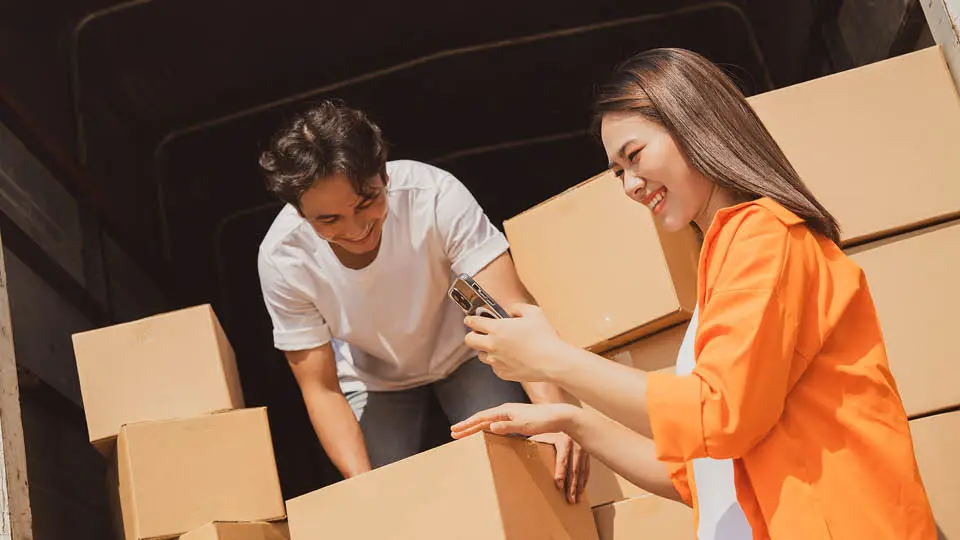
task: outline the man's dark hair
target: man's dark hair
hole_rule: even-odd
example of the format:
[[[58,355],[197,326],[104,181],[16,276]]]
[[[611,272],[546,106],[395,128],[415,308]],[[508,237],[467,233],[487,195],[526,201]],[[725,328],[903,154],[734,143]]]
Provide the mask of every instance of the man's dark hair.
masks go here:
[[[269,149],[260,154],[259,164],[265,175],[267,188],[282,201],[300,209],[300,198],[316,181],[342,173],[351,183],[355,192],[362,196],[372,195],[369,182],[378,174],[386,181],[386,168],[387,148],[379,127],[361,111],[349,107],[339,100],[327,100],[293,117],[272,139]]]

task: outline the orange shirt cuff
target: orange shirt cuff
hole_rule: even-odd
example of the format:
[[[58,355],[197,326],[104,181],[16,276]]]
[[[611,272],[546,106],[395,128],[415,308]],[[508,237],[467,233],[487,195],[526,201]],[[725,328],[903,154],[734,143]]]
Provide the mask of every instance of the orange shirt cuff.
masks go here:
[[[646,398],[652,433],[658,459],[671,462],[686,461],[706,456],[700,396],[700,379],[694,375],[681,377],[669,373],[649,372],[647,376]]]

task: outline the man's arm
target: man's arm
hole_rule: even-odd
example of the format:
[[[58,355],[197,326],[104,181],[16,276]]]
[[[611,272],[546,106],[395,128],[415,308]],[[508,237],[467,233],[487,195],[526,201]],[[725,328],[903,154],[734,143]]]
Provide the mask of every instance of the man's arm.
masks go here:
[[[371,470],[366,447],[358,421],[340,388],[337,376],[335,355],[330,342],[316,348],[302,351],[286,351],[286,357],[300,388],[313,427],[324,449],[331,460],[345,478],[349,478]]]

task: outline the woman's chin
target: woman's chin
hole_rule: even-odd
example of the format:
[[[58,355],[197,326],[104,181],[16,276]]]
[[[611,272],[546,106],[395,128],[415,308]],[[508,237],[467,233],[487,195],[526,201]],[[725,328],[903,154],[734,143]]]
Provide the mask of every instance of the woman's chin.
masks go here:
[[[678,232],[683,230],[689,226],[690,220],[679,219],[671,214],[666,213],[657,217],[657,222],[661,231],[672,233]]]

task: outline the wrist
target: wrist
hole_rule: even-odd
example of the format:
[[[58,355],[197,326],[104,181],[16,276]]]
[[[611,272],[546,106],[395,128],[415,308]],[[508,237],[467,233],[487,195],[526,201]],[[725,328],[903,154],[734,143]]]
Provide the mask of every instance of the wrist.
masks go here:
[[[563,381],[572,369],[575,359],[577,349],[571,345],[565,342],[558,337],[547,351],[547,360],[545,363],[544,374],[548,382],[563,386]]]
[[[567,405],[566,408],[562,423],[562,431],[574,440],[578,440],[584,421],[585,411],[581,408],[574,405]]]

